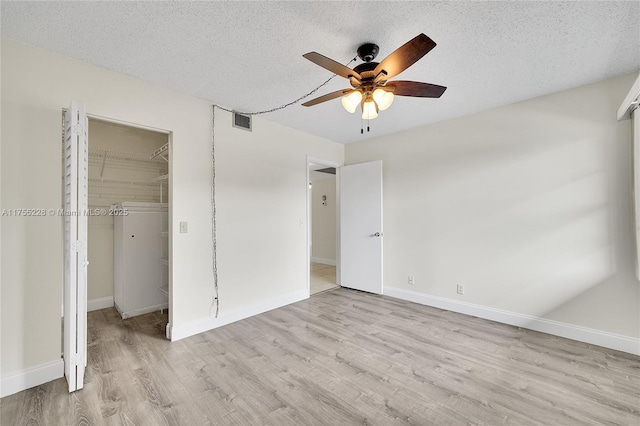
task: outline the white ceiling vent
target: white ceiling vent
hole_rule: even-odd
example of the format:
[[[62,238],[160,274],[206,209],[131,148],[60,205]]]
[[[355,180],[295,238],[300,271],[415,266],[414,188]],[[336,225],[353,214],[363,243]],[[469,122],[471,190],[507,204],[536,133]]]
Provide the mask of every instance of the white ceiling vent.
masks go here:
[[[239,128],[250,131],[252,130],[251,117],[251,116],[242,115],[237,113],[233,113],[233,126]]]

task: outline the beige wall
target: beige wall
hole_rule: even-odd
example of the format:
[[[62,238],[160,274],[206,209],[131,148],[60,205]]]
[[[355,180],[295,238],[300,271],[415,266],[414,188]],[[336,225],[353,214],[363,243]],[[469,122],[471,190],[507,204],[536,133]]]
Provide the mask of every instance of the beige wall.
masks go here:
[[[385,236],[384,285],[480,305],[636,338],[640,335],[640,284],[634,278],[631,205],[631,127],[629,121],[616,123],[615,112],[634,80],[633,74],[622,77],[415,129],[361,143],[346,145],[346,164],[382,159],[384,167],[384,231]],[[465,296],[456,294],[456,284],[465,285]],[[407,285],[407,275],[415,275],[415,285]]]
[[[314,179],[311,192],[312,249],[312,259],[323,261],[327,261],[335,263],[336,259],[336,177],[332,175],[321,179]],[[323,205],[322,195],[326,196],[326,203]]]
[[[172,210],[171,237],[173,246],[171,322],[176,326],[210,319],[213,290],[211,260],[211,105],[207,102],[10,40],[2,39],[2,126],[1,203],[3,208],[59,208],[61,204],[61,110],[72,100],[84,100],[88,112],[102,117],[172,131]],[[343,161],[343,146],[260,119],[254,119],[252,133],[232,128],[230,115],[219,111],[216,117],[217,190],[219,221],[218,262],[220,282],[220,313],[224,314],[272,298],[306,290],[306,155],[338,162]],[[62,223],[59,217],[29,218],[3,218],[1,224],[2,242],[1,295],[2,377],[60,359],[60,327],[62,284]],[[189,233],[178,234],[179,221],[189,222]]]

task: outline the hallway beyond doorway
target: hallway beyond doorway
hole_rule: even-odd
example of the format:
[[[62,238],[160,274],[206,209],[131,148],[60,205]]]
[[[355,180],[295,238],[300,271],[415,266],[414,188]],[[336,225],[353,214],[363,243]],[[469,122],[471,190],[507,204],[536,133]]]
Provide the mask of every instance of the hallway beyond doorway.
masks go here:
[[[336,283],[336,266],[328,265],[312,262],[311,261],[310,274],[310,295],[312,295],[338,287]]]

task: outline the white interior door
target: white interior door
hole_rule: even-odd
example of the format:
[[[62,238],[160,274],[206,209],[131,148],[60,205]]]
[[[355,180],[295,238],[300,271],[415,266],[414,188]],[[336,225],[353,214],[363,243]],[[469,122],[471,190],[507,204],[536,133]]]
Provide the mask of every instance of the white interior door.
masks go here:
[[[346,287],[378,294],[383,293],[382,278],[383,232],[382,225],[382,161],[376,161],[340,167],[340,250],[341,262],[340,285]]]
[[[64,320],[64,342],[63,353],[66,376],[70,392],[83,388],[84,372],[87,361],[86,357],[87,313],[87,238],[88,154],[88,122],[83,103],[74,101],[65,113],[64,168]]]

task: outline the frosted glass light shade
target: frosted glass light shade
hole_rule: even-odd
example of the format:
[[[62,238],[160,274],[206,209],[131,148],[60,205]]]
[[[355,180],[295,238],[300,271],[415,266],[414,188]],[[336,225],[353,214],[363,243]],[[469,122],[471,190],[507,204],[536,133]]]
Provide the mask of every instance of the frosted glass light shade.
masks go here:
[[[363,112],[362,114],[362,118],[367,120],[374,119],[378,116],[377,107],[374,101],[372,100],[369,100],[365,101],[362,107]]]
[[[345,109],[350,113],[354,113],[358,106],[359,106],[362,99],[362,94],[359,90],[355,90],[350,93],[342,97],[342,104]]]
[[[372,96],[374,100],[378,106],[379,110],[383,111],[390,107],[394,100],[394,96],[393,92],[384,90],[379,88],[374,90]]]

